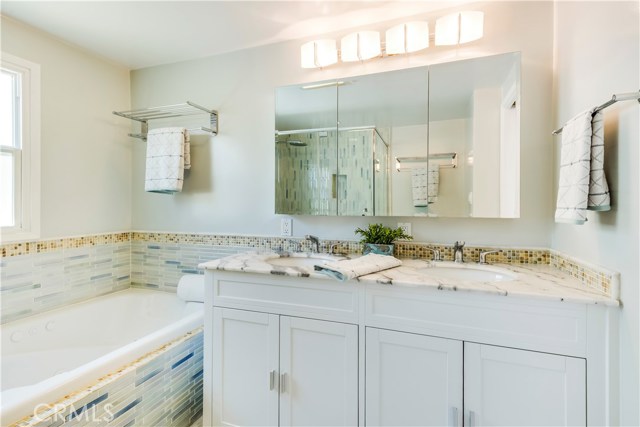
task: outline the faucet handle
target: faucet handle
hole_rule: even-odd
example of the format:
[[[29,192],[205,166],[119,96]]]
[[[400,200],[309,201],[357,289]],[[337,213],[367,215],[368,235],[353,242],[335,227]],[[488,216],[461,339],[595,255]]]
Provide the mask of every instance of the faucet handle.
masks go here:
[[[462,249],[465,245],[465,241],[456,241],[454,245],[454,247],[457,251],[457,249]]]

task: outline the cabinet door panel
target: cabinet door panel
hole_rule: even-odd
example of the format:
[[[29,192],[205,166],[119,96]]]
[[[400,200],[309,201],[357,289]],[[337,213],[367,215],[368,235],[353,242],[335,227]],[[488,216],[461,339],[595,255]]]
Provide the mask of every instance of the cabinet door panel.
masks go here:
[[[584,359],[465,342],[464,366],[465,378],[465,412],[472,425],[510,426],[523,425],[548,426],[586,425],[586,364]]]
[[[373,328],[366,329],[366,426],[433,426],[462,425],[462,342],[453,340]]]
[[[278,358],[279,320],[277,315],[221,308],[214,309],[213,340],[213,424],[217,426],[278,426],[278,394],[277,381],[271,381],[270,375],[272,371],[273,380],[277,379]]]
[[[280,362],[281,382],[280,407],[280,426],[353,426],[358,424],[358,333],[356,325],[281,316]]]

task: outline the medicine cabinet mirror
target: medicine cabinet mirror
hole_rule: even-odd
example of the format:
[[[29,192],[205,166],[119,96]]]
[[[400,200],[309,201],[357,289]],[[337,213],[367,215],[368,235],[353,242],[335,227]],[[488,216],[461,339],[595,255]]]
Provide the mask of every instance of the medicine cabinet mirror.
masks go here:
[[[417,216],[519,218],[520,129],[520,53],[500,55],[308,84],[276,88],[275,147],[276,169],[275,207],[278,214],[361,216]]]

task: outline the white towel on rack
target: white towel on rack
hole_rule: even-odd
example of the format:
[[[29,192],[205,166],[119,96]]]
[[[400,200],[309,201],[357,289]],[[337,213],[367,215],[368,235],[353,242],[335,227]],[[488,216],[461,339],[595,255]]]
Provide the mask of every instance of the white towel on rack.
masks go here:
[[[437,201],[439,184],[439,164],[435,163],[430,163],[427,168],[418,168],[412,169],[412,175],[411,179],[412,185],[412,195],[414,207],[424,207]]]
[[[185,137],[186,128],[173,127],[171,128],[162,128],[150,130],[147,135],[146,169],[145,174],[145,191],[152,192],[171,194],[182,190],[184,173]]]
[[[586,209],[601,210],[609,210],[609,193],[603,169],[604,152],[602,118],[602,113],[594,113],[595,107],[579,114],[567,122],[563,127],[562,138],[559,184],[555,217],[556,222],[582,224],[587,221]]]
[[[186,128],[184,131],[184,143],[183,147],[184,161],[184,169],[187,170],[191,168],[190,142],[190,136],[189,132]]]
[[[611,210],[609,189],[604,171],[604,116],[602,112],[598,111],[593,115],[591,124],[592,130],[591,142],[590,175],[589,193],[588,198],[587,209],[597,211],[606,211]]]

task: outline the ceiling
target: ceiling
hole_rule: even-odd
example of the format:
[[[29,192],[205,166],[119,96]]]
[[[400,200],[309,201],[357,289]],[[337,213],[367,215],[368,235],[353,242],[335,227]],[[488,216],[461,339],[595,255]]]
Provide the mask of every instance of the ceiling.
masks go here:
[[[469,2],[456,0],[390,1],[173,1],[21,1],[1,0],[2,14],[36,27],[63,40],[133,69],[137,69],[198,58],[290,40],[307,38],[452,7]]]

